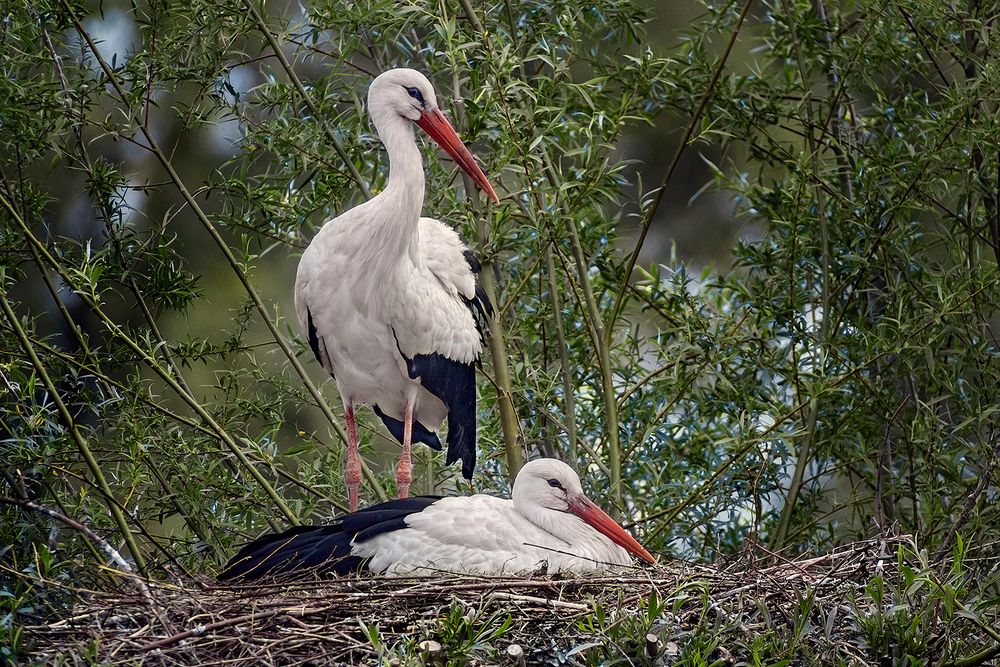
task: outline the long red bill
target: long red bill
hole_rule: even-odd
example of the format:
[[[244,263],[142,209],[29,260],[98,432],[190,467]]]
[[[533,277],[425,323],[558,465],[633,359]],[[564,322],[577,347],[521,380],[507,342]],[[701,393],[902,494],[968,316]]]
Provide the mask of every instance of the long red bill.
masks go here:
[[[439,109],[425,110],[416,122],[435,142],[453,158],[456,162],[494,202],[500,202],[492,186],[470,152],[465,146],[444,114]]]
[[[642,560],[650,564],[656,564],[656,559],[639,543],[607,514],[584,495],[580,495],[569,504],[569,510],[617,544]]]

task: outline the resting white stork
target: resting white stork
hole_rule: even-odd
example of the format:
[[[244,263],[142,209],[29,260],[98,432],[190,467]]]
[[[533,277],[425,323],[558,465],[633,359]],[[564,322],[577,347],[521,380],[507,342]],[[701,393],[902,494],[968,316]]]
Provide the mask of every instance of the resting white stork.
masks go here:
[[[650,553],[583,494],[578,475],[566,464],[555,459],[537,459],[526,464],[517,475],[510,500],[482,494],[460,497],[423,496],[386,502],[343,516],[327,526],[299,526],[282,533],[266,535],[250,543],[231,559],[219,579],[248,581],[276,575],[295,576],[366,571],[396,575],[445,571],[486,575],[529,575],[537,572],[592,573],[631,563],[631,554],[653,565],[656,561]]]
[[[345,476],[351,512],[357,509],[361,470],[354,406],[369,403],[391,433],[403,445],[395,477],[400,498],[407,498],[411,481],[411,442],[415,440],[441,450],[437,429],[448,416],[447,464],[461,459],[463,476],[471,480],[475,465],[476,398],[475,365],[482,351],[482,332],[476,320],[492,313],[492,306],[476,279],[479,263],[454,230],[439,221],[421,217],[425,186],[424,170],[414,134],[415,124],[427,132],[494,201],[499,201],[490,183],[437,105],[434,89],[422,73],[409,69],[394,69],[377,76],[368,90],[368,111],[388,154],[390,169],[385,189],[370,200],[325,223],[303,254],[298,266],[294,296],[297,318],[319,363],[335,378],[344,405],[348,442]]]

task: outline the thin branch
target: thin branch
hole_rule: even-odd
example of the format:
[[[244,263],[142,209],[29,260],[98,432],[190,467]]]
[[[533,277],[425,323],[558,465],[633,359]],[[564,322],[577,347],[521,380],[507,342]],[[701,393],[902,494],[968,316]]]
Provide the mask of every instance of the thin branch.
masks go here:
[[[616,321],[621,312],[627,290],[625,286],[629,281],[664,193],[680,161],[683,152],[699,124],[701,117],[711,98],[740,32],[742,26],[754,0],[745,0],[726,47],[699,103],[696,108],[657,190],[653,201],[646,213],[641,226],[639,235],[625,268],[615,301],[606,325],[608,336],[612,335]]]
[[[115,337],[119,339],[134,352],[196,412],[202,420],[206,422],[254,478],[292,525],[298,525],[297,519],[277,492],[248,459],[246,455],[232,438],[212,417],[199,402],[179,385],[172,375],[162,367],[154,356],[142,348],[121,330],[88,295],[77,287],[74,280],[33,234],[18,213],[4,197],[0,194],[0,202],[8,211],[14,219],[28,243],[33,245],[52,268],[57,271],[67,286],[77,293],[80,297]]]
[[[322,121],[323,116],[318,109],[285,55],[283,50],[272,33],[252,0],[244,0],[244,5],[251,14],[260,31],[268,42],[279,62],[312,114],[314,119],[321,124],[326,135],[335,151],[347,167],[352,179],[361,190],[366,198],[371,198],[371,192],[354,163],[350,158],[339,139],[326,123]]]
[[[525,461],[523,438],[513,401],[514,390],[510,375],[509,362],[502,322],[502,313],[499,308],[499,288],[494,274],[492,262],[485,262],[479,276],[480,282],[491,302],[498,305],[493,316],[487,319],[489,330],[488,341],[500,414],[500,420],[508,469],[508,477],[511,483]],[[478,190],[467,175],[463,174],[465,190],[476,213],[478,235],[480,246],[485,246],[488,241],[488,229],[487,216],[480,213]],[[455,106],[456,121],[460,129],[466,126],[464,107],[457,67],[453,67],[453,95]]]
[[[228,264],[238,278],[274,339],[282,350],[291,365],[328,420],[337,432],[342,442],[346,442],[346,434],[338,421],[299,361],[296,355],[278,329],[257,291],[226,242],[187,188],[170,161],[160,148],[153,134],[146,125],[139,123],[138,127],[143,134],[151,151],[167,173],[170,179],[202,225],[222,252]],[[85,30],[67,0],[60,0],[79,34],[83,37],[102,70],[124,104],[128,105],[128,97],[112,69],[104,59],[89,33]],[[387,497],[383,488],[362,460],[362,469],[369,486],[381,501],[385,501]],[[275,492],[273,498],[285,506]],[[239,456],[245,458],[241,451]]]
[[[146,562],[133,533],[119,504],[113,500],[114,495],[97,460],[93,454],[86,439],[80,431],[73,417],[62,400],[59,391],[50,377],[44,365],[36,353],[31,340],[21,326],[19,320],[7,300],[5,272],[0,268],[0,306],[23,349],[28,356],[38,376],[42,380],[51,400],[55,404],[66,429],[76,444],[99,488],[106,498],[106,504],[140,572],[146,570]]]
[[[43,514],[75,530],[100,549],[117,568],[126,573],[130,574],[134,573],[133,568],[113,546],[89,527],[63,514],[44,505],[27,500],[10,497],[0,497],[0,503],[16,506],[27,511],[31,511]],[[140,591],[144,597],[152,603],[152,599],[149,589],[144,580],[138,577],[131,577],[130,579]]]
[[[568,458],[571,465],[575,467],[578,463],[576,413],[574,379],[569,358],[569,349],[565,334],[561,300],[557,280],[552,244],[548,243],[544,252],[545,256],[550,298],[553,312],[553,322],[556,333],[556,344],[559,358],[561,375],[563,383],[564,401],[564,418],[567,429],[567,436],[569,444]]]

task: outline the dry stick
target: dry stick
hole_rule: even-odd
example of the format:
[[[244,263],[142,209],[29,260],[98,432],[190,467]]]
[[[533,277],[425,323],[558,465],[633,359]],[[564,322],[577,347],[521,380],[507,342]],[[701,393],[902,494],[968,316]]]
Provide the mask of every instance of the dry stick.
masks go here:
[[[137,576],[130,565],[113,546],[87,526],[71,518],[44,505],[26,500],[8,497],[0,497],[0,502],[13,505],[23,509],[41,513],[78,531],[87,538],[88,544],[100,548],[121,571],[129,575],[128,579],[135,585],[143,599],[160,621],[163,628],[172,629],[171,625],[154,599],[147,583],[141,576]]]
[[[181,195],[202,225],[216,243],[253,302],[264,323],[299,377],[343,442],[346,442],[346,434],[329,407],[271,318],[261,298],[227,244],[183,182],[146,125],[139,122],[138,127],[147,141],[148,148],[158,160]],[[103,71],[123,102],[127,105],[128,96],[115,76],[114,72],[103,58],[89,33],[85,30],[66,0],[61,1],[77,31],[84,39]],[[387,496],[376,478],[362,460],[362,468],[366,480],[381,502],[387,500]],[[177,383],[171,378],[172,384]]]
[[[560,608],[585,612],[592,610],[590,606],[585,604],[567,602],[558,600],[518,594],[500,591],[495,591],[487,597],[520,602],[527,602],[539,605],[545,607]]]
[[[200,626],[141,646],[138,651],[146,652],[166,647],[188,638],[208,634],[216,630],[246,622],[265,620],[279,615],[304,616],[315,613],[320,613],[329,609],[325,607],[315,608],[309,608],[301,607],[288,607],[261,613],[253,613]]]
[[[5,283],[7,277],[0,270],[0,307],[38,375],[42,380],[65,425],[106,499],[107,506],[125,541],[138,569],[143,572],[146,567],[146,562],[122,510],[115,500],[114,496],[99,464],[92,452],[86,439],[79,430],[74,419],[65,405],[55,385],[49,376],[45,367],[37,355],[31,342],[7,300]]]
[[[609,336],[612,332],[623,305],[626,288],[651,225],[664,193],[680,161],[683,151],[693,135],[701,116],[705,109],[724,68],[753,0],[745,0],[742,9],[725,50],[718,63],[711,79],[674,154],[671,162],[660,184],[653,202],[643,221],[639,237],[627,264],[607,326]]]
[[[133,568],[111,544],[87,526],[59,512],[41,504],[11,497],[0,497],[0,503],[12,505],[31,511],[38,512],[64,524],[80,533],[96,546],[122,571],[129,574],[134,574]],[[130,577],[146,601],[153,604],[149,588],[145,581],[139,577]]]
[[[195,398],[183,390],[170,373],[163,369],[156,358],[142,348],[119,328],[86,293],[77,288],[72,278],[36,237],[31,232],[24,221],[8,201],[0,194],[0,202],[8,211],[17,223],[28,243],[32,244],[46,261],[60,276],[67,286],[72,289],[110,331],[116,337],[143,359],[145,363],[204,420],[260,485],[293,526],[299,524],[295,516],[270,484],[252,464],[242,450],[225,430],[221,427]]]

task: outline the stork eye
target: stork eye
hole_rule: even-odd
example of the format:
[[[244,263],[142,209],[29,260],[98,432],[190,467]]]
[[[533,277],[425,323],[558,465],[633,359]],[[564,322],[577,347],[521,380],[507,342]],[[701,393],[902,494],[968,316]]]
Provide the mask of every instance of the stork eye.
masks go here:
[[[425,102],[422,94],[420,90],[415,87],[406,87],[406,90],[410,97],[415,99],[423,106],[425,106]]]
[[[558,479],[553,478],[547,480],[548,485],[554,488],[564,489],[561,483]]]

